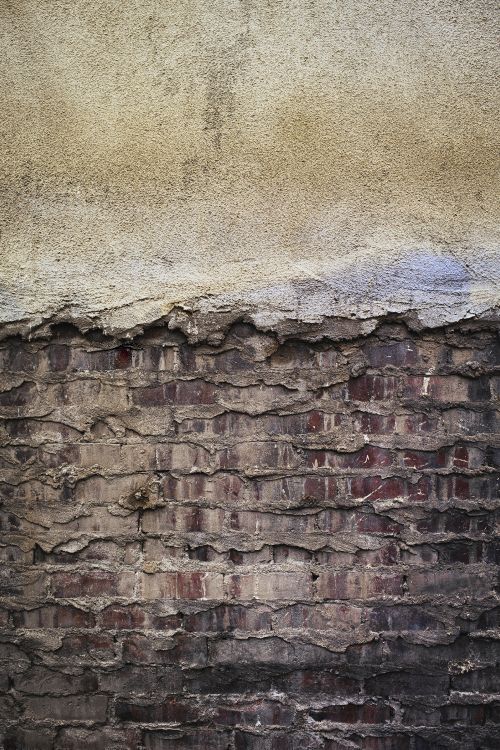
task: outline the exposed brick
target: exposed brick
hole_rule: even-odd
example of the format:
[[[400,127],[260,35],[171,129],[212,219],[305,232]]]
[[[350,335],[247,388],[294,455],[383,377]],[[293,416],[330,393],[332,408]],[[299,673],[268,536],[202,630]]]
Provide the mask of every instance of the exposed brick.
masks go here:
[[[443,630],[445,626],[437,617],[415,606],[392,606],[390,607],[379,607],[371,611],[369,617],[368,621],[370,628],[379,631],[404,631],[408,630],[412,631],[427,630]]]
[[[135,578],[134,574],[125,572],[115,573],[104,571],[90,571],[86,573],[55,573],[52,577],[52,586],[53,594],[56,598],[69,597],[81,598],[85,597],[114,596],[133,596]]]
[[[465,592],[472,598],[484,596],[491,590],[495,582],[486,574],[469,573],[458,567],[451,570],[432,571],[410,574],[408,582],[410,594],[417,596],[429,594],[453,595],[459,592]]]
[[[403,367],[415,365],[419,360],[419,355],[415,342],[408,340],[386,343],[375,341],[362,349],[370,366],[375,367],[383,367],[387,366],[398,367]]]
[[[143,742],[146,750],[226,750],[230,747],[231,737],[229,732],[206,729],[202,730],[189,730],[180,732],[170,731],[145,731],[143,737]]]
[[[224,520],[224,511],[220,509],[203,508],[196,506],[177,507],[169,506],[170,507],[145,512],[142,521],[142,527],[144,532],[164,533],[169,531],[192,532],[221,532]]]
[[[264,608],[245,607],[240,605],[221,605],[216,607],[186,616],[183,624],[186,631],[211,632],[231,632],[232,630],[267,631],[271,629],[271,611]]]
[[[374,446],[368,446],[353,454],[337,453],[330,451],[321,450],[307,451],[306,456],[307,465],[312,468],[355,469],[385,468],[391,466],[393,460],[391,451]]]
[[[74,668],[66,672],[39,666],[34,666],[25,672],[14,676],[13,680],[15,689],[21,692],[32,694],[43,695],[47,693],[58,695],[93,693],[97,692],[98,686],[97,676],[88,670],[80,670],[75,674]]]
[[[88,632],[83,634],[77,634],[67,635],[63,638],[61,647],[57,650],[57,656],[62,659],[67,663],[72,663],[74,659],[84,663],[93,663],[96,661],[106,661],[114,659],[116,652],[116,645],[111,635],[101,631],[96,633],[92,632]]]
[[[61,697],[37,696],[29,696],[25,698],[26,717],[34,720],[51,722],[56,721],[80,721],[101,722],[105,721],[106,717],[108,698],[103,695],[96,694],[94,695]]]
[[[53,750],[116,750],[136,750],[140,743],[140,732],[135,728],[118,729],[111,727],[105,727],[101,729],[84,729],[80,727],[78,728],[64,728],[59,731],[57,736],[56,743]]]
[[[108,629],[137,629],[146,626],[148,618],[144,609],[136,605],[123,606],[117,605],[112,605],[103,610],[100,619],[101,626]]]
[[[95,618],[93,614],[77,608],[69,606],[46,606],[31,610],[27,610],[14,612],[12,616],[15,627],[34,628],[69,628],[73,627],[84,628],[92,628],[95,623]]]
[[[429,478],[424,477],[415,482],[409,482],[399,477],[394,477],[384,478],[377,476],[370,476],[368,477],[354,477],[349,480],[349,487],[352,497],[357,498],[364,498],[370,501],[395,499],[394,498],[401,497],[416,502],[422,502],[429,498],[431,484]]]
[[[196,404],[211,404],[215,403],[218,388],[214,384],[200,380],[186,380],[182,381],[173,381],[163,385],[152,386],[141,388],[137,388],[132,391],[132,399],[135,404],[147,406],[176,405],[182,406]]]
[[[290,707],[282,704],[276,701],[259,701],[254,703],[226,706],[219,706],[216,711],[215,722],[221,724],[231,726],[288,726],[292,723],[294,716],[294,710]]]
[[[318,597],[330,599],[369,599],[387,596],[400,596],[402,592],[402,577],[398,575],[369,573],[344,572],[340,573],[320,573],[316,582]]]
[[[144,598],[149,599],[214,599],[223,598],[223,579],[222,574],[197,572],[159,573],[152,575],[142,575],[142,587]]]
[[[356,415],[356,426],[359,431],[364,434],[371,434],[380,435],[393,434],[396,426],[396,419],[395,415],[391,415],[387,416],[369,412],[358,412]]]
[[[287,692],[301,696],[304,695],[325,694],[329,696],[351,695],[361,693],[361,685],[360,681],[350,677],[341,676],[337,674],[332,670],[324,670],[319,669],[310,669],[296,670],[281,677],[277,682],[279,688]]]
[[[309,575],[300,573],[262,573],[244,575],[237,574],[228,576],[225,585],[228,596],[232,599],[238,599],[244,601],[254,599],[268,601],[277,600],[310,599],[312,592],[312,583]]]
[[[499,354],[497,331],[490,322],[470,320],[440,329],[411,330],[392,317],[365,336],[356,321],[329,321],[314,327],[312,342],[282,326],[279,334],[258,332],[251,324],[237,324],[209,342],[193,344],[161,323],[127,340],[61,326],[32,340],[8,339],[0,347],[2,419],[0,545],[0,742],[8,750],[313,750],[467,750],[500,748],[498,650],[494,635],[500,626],[498,598],[498,509]]]
[[[205,637],[196,635],[177,635],[164,640],[157,640],[142,634],[132,634],[123,639],[123,662],[140,665],[149,664],[162,664],[178,666],[201,667],[205,666],[207,662],[207,645]]]
[[[380,724],[391,720],[394,715],[394,711],[390,706],[371,703],[358,704],[348,703],[337,705],[329,705],[319,709],[314,709],[309,712],[311,717],[314,721],[321,722],[345,723],[350,724],[356,723],[369,724]]]
[[[130,722],[153,723],[159,722],[174,723],[182,723],[195,721],[199,716],[199,711],[194,703],[191,703],[174,698],[170,698],[159,703],[148,704],[140,703],[134,703],[124,700],[117,701],[115,708],[116,717],[122,721]]]
[[[366,682],[366,691],[368,695],[392,696],[397,697],[401,695],[438,695],[441,693],[447,693],[449,683],[449,679],[448,675],[441,673],[423,672],[416,670],[411,672],[404,671],[398,672],[389,672],[372,677]]]
[[[383,401],[390,400],[395,397],[399,386],[399,381],[397,377],[376,375],[363,375],[350,381],[348,386],[347,393],[348,398],[355,401],[367,402],[368,401]]]
[[[274,628],[294,628],[299,629],[310,628],[323,630],[327,629],[342,630],[351,630],[361,624],[362,610],[356,606],[341,604],[328,604],[308,605],[296,604],[277,611],[273,616]]]
[[[4,736],[4,746],[5,750],[53,750],[54,744],[55,730],[28,729],[20,726],[13,726],[7,730]]]

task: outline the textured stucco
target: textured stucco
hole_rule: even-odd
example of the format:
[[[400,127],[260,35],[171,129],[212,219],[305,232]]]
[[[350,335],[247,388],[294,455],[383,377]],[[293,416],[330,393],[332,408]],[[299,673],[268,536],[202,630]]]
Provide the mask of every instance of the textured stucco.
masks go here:
[[[496,114],[498,104],[495,3],[491,0],[378,0],[282,0],[139,0],[1,0],[2,71],[0,125],[2,136],[1,321],[33,326],[57,314],[122,330],[165,316],[175,304],[203,311],[237,310],[265,326],[287,318],[316,321],[327,315],[364,317],[412,310],[425,326],[481,313],[497,305],[500,274],[496,212],[498,208]]]

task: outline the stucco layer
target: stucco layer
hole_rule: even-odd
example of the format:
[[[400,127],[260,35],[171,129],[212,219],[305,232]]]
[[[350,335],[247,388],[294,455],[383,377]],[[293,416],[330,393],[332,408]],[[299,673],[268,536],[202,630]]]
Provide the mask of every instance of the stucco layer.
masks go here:
[[[317,320],[326,315],[371,317],[389,311],[415,310],[422,323],[431,325],[485,311],[497,304],[500,275],[497,221],[495,108],[498,104],[495,3],[491,0],[381,0],[377,1],[274,0],[125,0],[1,0],[2,69],[0,127],[2,134],[1,321],[34,324],[57,313],[121,330],[167,315],[175,304],[208,311],[237,308],[264,326],[285,318]]]

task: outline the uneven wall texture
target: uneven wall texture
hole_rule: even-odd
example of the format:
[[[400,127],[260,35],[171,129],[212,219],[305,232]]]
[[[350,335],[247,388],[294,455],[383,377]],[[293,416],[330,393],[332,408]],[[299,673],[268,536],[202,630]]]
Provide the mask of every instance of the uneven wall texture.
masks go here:
[[[0,724],[4,750],[197,750],[494,750],[500,746],[498,548],[494,529],[498,505],[499,345],[494,324],[476,322],[416,333],[390,317],[367,336],[336,335],[281,339],[246,324],[233,325],[218,345],[188,344],[183,335],[158,326],[127,343],[60,325],[48,340],[5,339],[1,349],[2,467],[0,645]]]
[[[499,72],[497,2],[488,0],[122,0],[0,0],[0,97],[0,323],[15,323],[27,330],[47,318],[71,317],[118,331],[165,316],[175,304],[219,310],[237,306],[260,323],[291,316],[314,321],[328,314],[365,316],[416,309],[423,322],[434,325],[481,313],[500,302],[498,83]]]

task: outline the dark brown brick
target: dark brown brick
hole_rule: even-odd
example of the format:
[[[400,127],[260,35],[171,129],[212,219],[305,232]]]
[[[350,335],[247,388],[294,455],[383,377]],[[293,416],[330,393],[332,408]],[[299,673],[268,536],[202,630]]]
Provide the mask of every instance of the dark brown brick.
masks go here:
[[[128,722],[154,723],[158,722],[175,723],[183,723],[196,721],[200,716],[200,712],[194,702],[188,702],[174,698],[170,698],[158,703],[137,703],[124,700],[117,701],[115,708],[116,717],[121,721]]]
[[[260,701],[252,703],[223,706],[219,706],[216,711],[215,720],[216,724],[221,724],[229,726],[288,726],[292,724],[294,717],[294,711],[290,706],[286,706],[276,701]]]
[[[136,579],[132,573],[114,573],[103,571],[93,571],[86,573],[55,573],[52,577],[52,588],[55,598],[72,597],[82,598],[87,597],[96,597],[105,595],[116,596],[132,596]]]
[[[309,714],[314,721],[321,722],[345,723],[350,724],[356,723],[369,724],[381,724],[392,720],[395,711],[388,705],[369,703],[359,704],[349,703],[337,705],[329,705],[319,709],[310,710]]]

